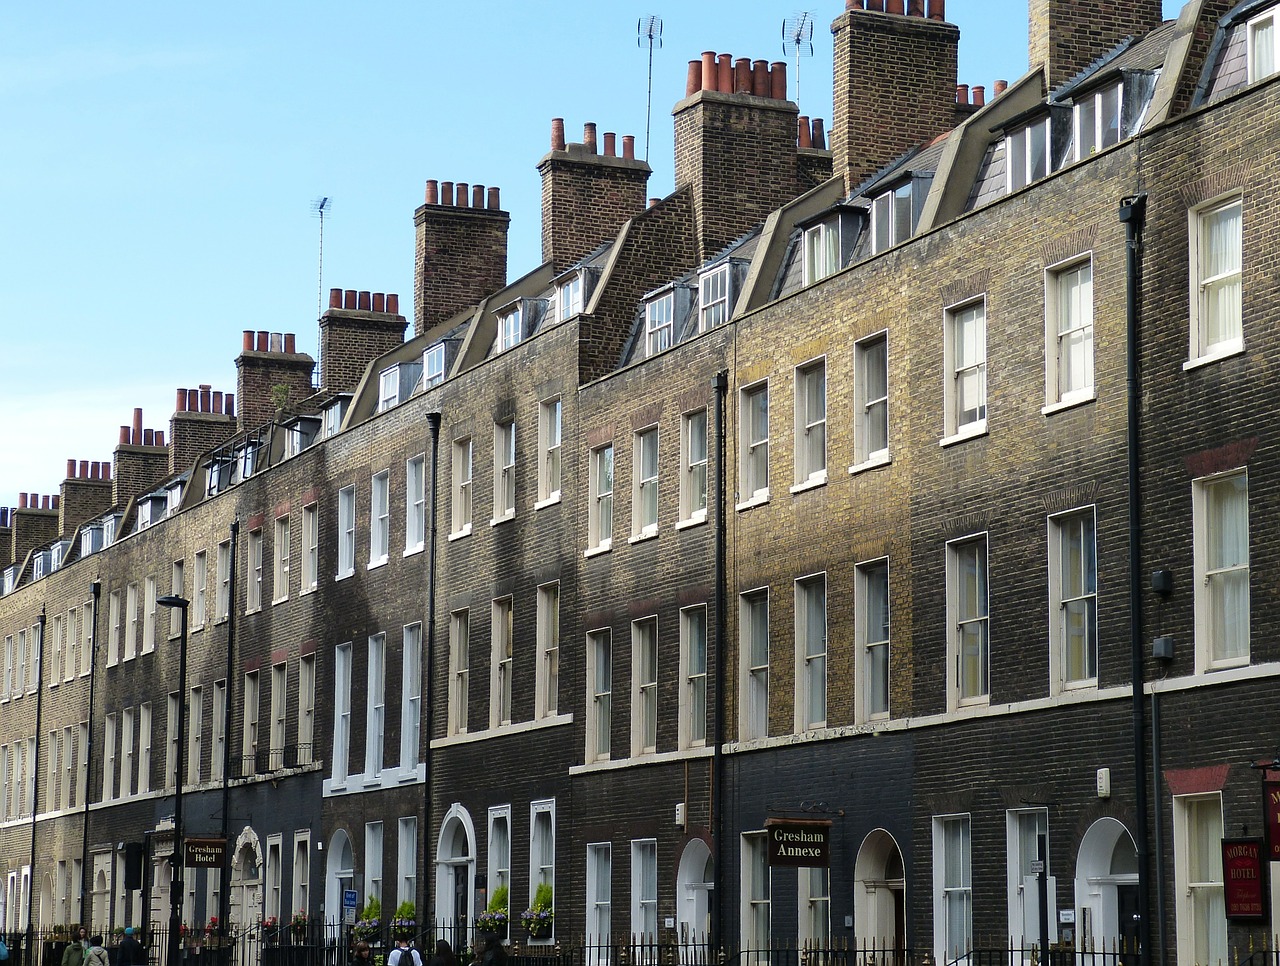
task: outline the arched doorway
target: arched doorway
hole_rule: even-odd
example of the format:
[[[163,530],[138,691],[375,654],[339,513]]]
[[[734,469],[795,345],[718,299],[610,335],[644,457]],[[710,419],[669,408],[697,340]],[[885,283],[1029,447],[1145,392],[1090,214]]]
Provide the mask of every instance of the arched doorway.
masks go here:
[[[93,900],[93,913],[92,922],[94,928],[105,933],[109,924],[109,905],[110,893],[107,876],[105,870],[99,868],[94,879]]]
[[[438,932],[450,939],[455,949],[465,948],[469,924],[474,918],[474,887],[476,842],[474,824],[466,809],[455,803],[448,811],[443,820],[437,850],[436,883],[436,920]]]
[[[902,853],[892,835],[883,829],[875,829],[861,843],[855,864],[854,901],[854,926],[855,944],[860,961],[897,964],[903,963],[907,944],[905,906],[905,872]]]
[[[252,828],[246,827],[237,838],[232,865],[230,887],[230,917],[233,924],[250,925],[260,922],[262,917],[262,897],[261,893],[262,859],[261,843]]]
[[[47,873],[42,877],[39,895],[38,920],[37,926],[42,929],[49,929],[55,924],[56,918],[53,877],[51,873]]]
[[[1076,864],[1075,897],[1079,949],[1086,951],[1137,951],[1138,871],[1136,847],[1133,838],[1122,822],[1108,816],[1092,824],[1081,841]]]
[[[341,915],[343,892],[354,887],[354,859],[351,841],[345,830],[339,829],[334,832],[329,842],[326,863],[325,892],[325,914],[331,919],[336,919]],[[384,916],[389,918],[389,914],[384,911]]]
[[[682,854],[677,872],[677,906],[679,938],[683,948],[687,949],[690,944],[705,944],[709,931],[710,898],[713,885],[713,860],[709,847],[702,839],[693,839],[686,846]]]

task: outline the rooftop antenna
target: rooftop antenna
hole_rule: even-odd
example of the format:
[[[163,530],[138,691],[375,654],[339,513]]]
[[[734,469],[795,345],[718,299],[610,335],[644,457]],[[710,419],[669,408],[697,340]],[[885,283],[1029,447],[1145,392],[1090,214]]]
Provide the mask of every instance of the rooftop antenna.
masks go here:
[[[800,101],[800,57],[812,57],[814,50],[812,41],[813,29],[813,15],[806,11],[800,11],[784,19],[782,27],[782,48],[784,55],[794,57],[795,61],[796,95],[796,103]]]
[[[323,196],[312,200],[311,207],[313,214],[319,218],[319,241],[318,294],[317,319],[323,314],[323,235],[325,215],[333,210],[333,197]],[[317,347],[317,357],[319,357],[323,340],[318,336]],[[317,366],[317,374],[319,371],[319,366]]]
[[[663,22],[661,18],[653,15],[639,18],[637,26],[638,47],[648,47],[648,88],[646,118],[645,160],[647,163],[649,155],[652,93],[653,55],[654,48],[662,48],[662,38]]]

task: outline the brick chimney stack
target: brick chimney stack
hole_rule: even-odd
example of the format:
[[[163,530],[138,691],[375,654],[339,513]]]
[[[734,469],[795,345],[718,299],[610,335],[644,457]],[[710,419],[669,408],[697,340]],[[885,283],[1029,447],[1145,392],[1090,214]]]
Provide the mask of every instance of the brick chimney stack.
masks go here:
[[[324,393],[350,392],[355,389],[371,361],[403,344],[407,321],[399,312],[398,295],[338,289],[330,291],[330,306],[320,319],[321,349],[320,391]],[[246,405],[242,394],[240,406]]]
[[[114,471],[110,473],[113,488],[111,505],[122,507],[131,499],[156,485],[168,475],[169,456],[164,431],[144,429],[142,409],[134,408],[132,426],[122,424],[118,444],[114,454]]]
[[[178,388],[176,397],[175,410],[170,419],[169,473],[175,474],[191,466],[201,454],[215,448],[230,439],[237,431],[235,415],[235,394],[212,390],[211,385],[203,384],[195,389]]]
[[[1085,0],[1029,0],[1029,63],[1032,68],[1043,65],[1049,90],[1055,90],[1128,36],[1141,37],[1162,23],[1162,5],[1160,0],[1135,0],[1125,3],[1092,3]]]
[[[12,562],[21,563],[32,549],[52,542],[58,535],[59,511],[59,497],[46,495],[19,493],[19,506],[11,515],[10,557]]]
[[[929,0],[927,16],[923,0],[913,0],[904,12],[884,13],[885,0],[846,0],[846,11],[833,23],[834,109],[831,137],[834,175],[842,176],[849,191],[904,152],[952,128],[970,109],[957,113],[958,27],[944,21],[944,0]],[[901,11],[904,5],[887,5]]]
[[[12,562],[12,526],[15,509],[8,507],[0,507],[0,568],[8,567]]]
[[[537,165],[542,181],[542,257],[558,274],[616,235],[624,222],[645,209],[651,166],[634,157],[634,137],[623,136],[621,154],[617,154],[617,139],[613,132],[604,133],[604,154],[598,152],[597,126],[593,123],[585,124],[582,144],[565,142],[563,118],[552,121],[551,149]]]
[[[739,58],[707,51],[700,61],[690,61],[685,96],[673,109],[675,132],[675,187],[692,189],[699,258],[706,259],[761,220],[771,211],[831,175],[826,151],[814,149],[811,124],[804,118],[804,138],[799,138],[798,106],[787,99],[786,64]]]
[[[415,234],[414,333],[419,336],[506,285],[509,215],[501,209],[499,188],[475,185],[459,183],[431,180],[426,183],[425,203],[414,213]]]
[[[67,475],[60,487],[60,499],[58,528],[61,538],[69,538],[77,527],[107,511],[112,506],[113,492],[109,463],[69,460],[67,462]]]
[[[279,409],[294,406],[313,393],[311,379],[316,363],[311,356],[296,351],[294,334],[244,330],[241,355],[237,358],[237,393],[240,405],[238,429],[242,431],[258,427],[272,420]]]

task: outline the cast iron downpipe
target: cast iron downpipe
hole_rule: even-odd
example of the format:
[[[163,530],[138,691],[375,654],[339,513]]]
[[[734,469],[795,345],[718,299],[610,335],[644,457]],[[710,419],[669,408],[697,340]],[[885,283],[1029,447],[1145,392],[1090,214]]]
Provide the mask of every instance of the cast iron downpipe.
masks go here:
[[[725,402],[728,385],[728,372],[723,370],[714,376],[716,438],[715,523],[715,614],[716,696],[714,723],[712,810],[712,831],[715,846],[713,887],[714,895],[711,905],[710,946],[713,951],[720,949],[723,929],[724,857],[724,756],[723,752],[726,693],[725,677],[726,651],[725,623],[726,619],[726,479],[725,466],[726,444]]]
[[[38,768],[42,729],[42,711],[44,687],[43,677],[45,664],[43,652],[46,626],[46,609],[43,604],[38,620],[39,635],[36,643],[37,665],[37,687],[35,752],[27,765],[33,775],[31,811],[30,857],[26,912],[27,926],[24,941],[24,956],[31,963],[31,955],[27,950],[33,949],[34,927],[32,914],[34,895],[36,888],[36,828],[39,811],[39,791]],[[54,671],[55,677],[59,670],[55,667]]]
[[[228,602],[229,611],[227,635],[223,722],[224,732],[223,747],[221,836],[224,842],[223,866],[220,873],[218,913],[220,925],[224,931],[230,925],[230,886],[233,858],[233,851],[228,841],[230,826],[230,775],[231,743],[229,734],[232,710],[232,692],[235,664],[235,645],[236,609],[234,602],[239,521],[238,516],[230,523],[230,552]]]
[[[86,739],[84,772],[86,777],[86,787],[80,790],[83,796],[82,815],[82,859],[79,905],[79,918],[81,923],[86,922],[85,905],[88,893],[87,885],[90,877],[89,856],[89,797],[87,785],[87,777],[91,772],[92,755],[91,757],[96,679],[96,666],[98,637],[97,633],[101,587],[100,581],[94,581],[91,585],[92,607],[91,627],[89,638],[86,642],[90,655],[90,675],[87,717],[88,726]]]
[[[425,740],[423,744],[425,775],[422,864],[424,887],[424,910],[428,910],[434,922],[435,913],[432,892],[433,877],[429,872],[429,844],[432,832],[432,788],[433,766],[431,744],[434,733],[434,703],[433,698],[437,580],[437,525],[439,436],[441,421],[441,412],[429,412],[427,418],[430,432],[431,462],[431,489],[428,528],[427,625],[425,658],[422,662],[424,678],[422,685]]]
[[[1139,914],[1138,933],[1140,966],[1150,966],[1150,913],[1148,892],[1149,858],[1149,806],[1144,704],[1144,636],[1141,591],[1139,455],[1140,380],[1139,365],[1139,303],[1142,237],[1145,217],[1145,192],[1122,199],[1118,215],[1126,230],[1127,434],[1129,597],[1131,637],[1132,717],[1136,816]]]

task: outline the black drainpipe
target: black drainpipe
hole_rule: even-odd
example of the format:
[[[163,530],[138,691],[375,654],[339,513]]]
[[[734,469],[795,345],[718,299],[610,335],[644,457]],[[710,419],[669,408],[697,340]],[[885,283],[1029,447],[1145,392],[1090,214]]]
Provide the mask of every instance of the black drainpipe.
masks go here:
[[[225,674],[223,721],[223,757],[221,801],[222,814],[221,825],[221,836],[224,842],[224,851],[219,894],[219,923],[224,931],[228,928],[230,919],[230,886],[233,858],[233,851],[228,841],[230,826],[230,782],[232,690],[235,664],[235,646],[236,608],[234,600],[239,522],[237,517],[230,523],[230,531],[227,650]]]
[[[437,568],[437,521],[440,412],[429,412],[427,416],[431,441],[431,491],[429,509],[427,595],[427,624],[425,658],[422,662],[424,679],[422,686],[425,740],[423,746],[425,773],[422,876],[425,901],[423,907],[434,923],[435,915],[432,892],[433,877],[429,868],[430,843],[432,831],[432,789],[433,767],[431,745],[434,734],[434,703],[433,696],[436,626]]]
[[[1144,638],[1141,589],[1139,442],[1140,391],[1138,328],[1142,238],[1145,216],[1146,194],[1141,193],[1122,199],[1118,215],[1126,230],[1127,426],[1129,601],[1131,635],[1132,718],[1137,842],[1139,920],[1138,925],[1139,959],[1141,966],[1150,966],[1149,848],[1149,805],[1144,703]]]
[[[714,723],[712,810],[712,830],[715,848],[714,860],[713,899],[711,906],[711,950],[720,950],[723,930],[724,857],[724,756],[723,752],[727,690],[725,678],[726,652],[726,576],[725,571],[726,549],[726,475],[725,471],[726,437],[725,401],[728,387],[728,374],[723,369],[714,376],[716,437],[715,524],[715,619],[716,697]]]
[[[88,921],[86,914],[87,886],[90,877],[89,854],[90,813],[89,808],[89,777],[91,773],[92,726],[94,710],[97,664],[98,624],[101,585],[100,580],[91,583],[92,613],[90,634],[86,644],[90,650],[90,676],[87,718],[87,734],[84,771],[86,780],[81,791],[83,798],[82,833],[82,861],[79,905],[81,925]]]

